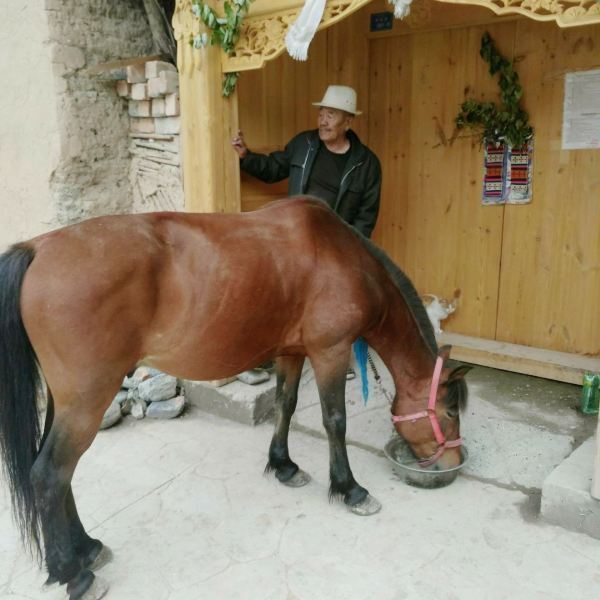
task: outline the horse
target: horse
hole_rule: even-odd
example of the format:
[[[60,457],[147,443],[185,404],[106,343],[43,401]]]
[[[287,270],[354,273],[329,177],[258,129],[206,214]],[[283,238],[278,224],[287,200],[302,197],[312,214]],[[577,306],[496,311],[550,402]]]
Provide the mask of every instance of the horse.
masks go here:
[[[16,519],[24,544],[46,562],[47,584],[66,584],[70,600],[100,599],[108,588],[92,571],[106,557],[107,547],[87,534],[78,515],[70,483],[78,461],[96,436],[103,417],[126,375],[139,365],[151,366],[187,380],[223,379],[274,359],[276,363],[276,423],[266,466],[284,484],[301,487],[310,479],[289,456],[288,441],[289,423],[296,406],[303,361],[308,357],[314,370],[330,452],[330,498],[340,498],[356,514],[371,515],[382,507],[352,475],[346,448],[345,381],[353,342],[361,337],[379,354],[392,375],[396,392],[390,408],[397,432],[404,437],[417,457],[448,469],[460,464],[459,408],[466,402],[465,366],[449,361],[449,346],[438,349],[430,321],[412,283],[380,248],[345,223],[321,201],[306,197],[278,200],[259,210],[240,214],[198,214],[166,212],[98,217],[14,245],[0,257],[0,446]],[[41,427],[45,399],[45,425]]]

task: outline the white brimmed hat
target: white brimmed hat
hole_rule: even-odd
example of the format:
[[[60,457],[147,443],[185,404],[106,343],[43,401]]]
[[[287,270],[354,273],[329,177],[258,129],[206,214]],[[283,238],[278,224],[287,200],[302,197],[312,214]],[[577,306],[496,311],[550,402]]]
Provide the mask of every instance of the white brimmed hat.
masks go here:
[[[356,101],[357,97],[354,89],[348,86],[334,85],[329,85],[321,102],[314,102],[313,105],[323,107],[332,108],[348,112],[356,116],[362,114],[362,111],[356,111]]]

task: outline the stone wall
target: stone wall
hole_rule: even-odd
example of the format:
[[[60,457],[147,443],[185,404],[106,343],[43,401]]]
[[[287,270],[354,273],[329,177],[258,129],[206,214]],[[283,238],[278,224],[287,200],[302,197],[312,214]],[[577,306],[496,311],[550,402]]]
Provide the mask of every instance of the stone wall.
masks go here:
[[[129,182],[128,121],[122,102],[115,93],[114,82],[86,74],[86,67],[122,58],[151,54],[153,49],[152,38],[141,0],[46,0],[52,52],[52,65],[56,83],[59,129],[61,133],[61,160],[50,182],[58,223],[67,224],[101,214],[128,212],[132,205],[132,196]]]
[[[12,242],[33,236],[56,227],[96,215],[131,211],[133,198],[129,176],[129,146],[127,104],[116,94],[114,81],[105,80],[88,74],[89,67],[99,63],[153,53],[153,42],[141,0],[33,0],[26,2],[10,1],[3,6],[0,27],[0,70],[3,88],[0,102],[0,252]]]

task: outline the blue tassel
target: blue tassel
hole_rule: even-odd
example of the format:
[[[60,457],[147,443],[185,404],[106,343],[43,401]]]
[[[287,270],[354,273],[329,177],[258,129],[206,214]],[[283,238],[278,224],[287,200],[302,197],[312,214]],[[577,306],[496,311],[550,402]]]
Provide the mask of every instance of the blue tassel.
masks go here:
[[[368,400],[369,392],[368,388],[367,367],[368,345],[365,339],[360,337],[354,342],[353,347],[357,362],[359,367],[362,385],[362,392],[364,404],[366,406]]]

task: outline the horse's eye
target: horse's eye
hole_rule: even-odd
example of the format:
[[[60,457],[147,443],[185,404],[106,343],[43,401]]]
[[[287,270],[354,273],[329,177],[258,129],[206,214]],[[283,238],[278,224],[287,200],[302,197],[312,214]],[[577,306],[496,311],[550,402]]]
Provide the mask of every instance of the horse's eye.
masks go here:
[[[447,408],[446,413],[449,418],[455,418],[457,417],[459,413],[458,409],[448,409]]]

